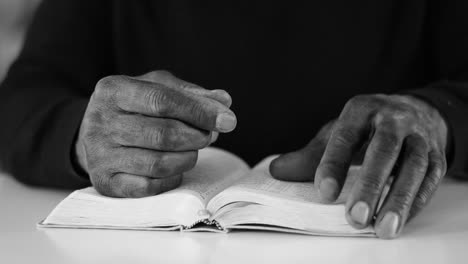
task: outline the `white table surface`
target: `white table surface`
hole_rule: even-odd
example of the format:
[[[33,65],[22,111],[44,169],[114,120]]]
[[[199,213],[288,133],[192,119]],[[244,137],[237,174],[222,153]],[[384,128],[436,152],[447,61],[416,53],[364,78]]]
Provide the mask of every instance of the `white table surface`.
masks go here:
[[[70,192],[24,186],[7,175],[0,174],[0,263],[45,263],[49,264],[96,263],[228,263],[242,264],[247,263],[379,263],[468,263],[468,182],[445,180],[432,202],[414,221],[407,226],[404,233],[399,239],[388,241],[371,238],[334,238],[264,232],[243,231],[226,234],[203,233],[95,230],[49,229],[37,229],[35,224],[42,219]]]

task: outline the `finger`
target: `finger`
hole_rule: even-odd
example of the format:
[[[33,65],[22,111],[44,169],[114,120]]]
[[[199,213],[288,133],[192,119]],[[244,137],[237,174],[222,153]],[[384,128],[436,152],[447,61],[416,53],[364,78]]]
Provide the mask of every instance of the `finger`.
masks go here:
[[[177,174],[180,174],[191,169],[195,166],[197,160],[198,154],[196,151],[179,152],[162,152],[145,149],[137,148],[119,147],[115,153],[111,155],[108,161],[109,167],[111,167],[114,173],[125,173],[135,175],[144,176],[150,178],[163,178],[170,177]]]
[[[217,132],[211,132],[211,139],[210,144],[212,144],[216,142],[219,136],[219,133]]]
[[[350,165],[353,159],[354,153],[358,151],[360,145],[363,141],[367,132],[367,128],[361,116],[359,121],[354,118],[354,116],[344,114],[338,121],[332,132],[320,163],[317,168],[315,176],[315,185],[319,191],[320,197],[323,202],[333,202],[338,198],[346,177]]]
[[[411,135],[406,138],[404,145],[403,157],[399,173],[386,198],[376,220],[375,230],[378,237],[386,239],[390,239],[398,236],[407,220],[411,206],[423,180],[426,174],[428,162],[428,146],[423,137]]]
[[[157,118],[140,115],[123,114],[114,119],[111,126],[111,135],[115,141],[121,145],[131,147],[138,147],[162,151],[182,151],[199,150],[209,145],[212,139],[210,132],[192,127],[180,121],[173,119]]]
[[[316,169],[319,163],[325,149],[326,143],[313,140],[307,146],[299,150],[282,155],[271,162],[269,167],[271,175],[278,180],[291,181],[313,181]]]
[[[236,117],[230,109],[216,100],[197,95],[182,89],[173,89],[161,84],[148,82],[124,77],[122,76],[115,78],[105,78],[99,82],[101,86],[117,86],[118,88],[114,99],[118,107],[126,112],[137,113],[157,117],[177,119],[199,128],[210,131],[229,132],[235,128],[237,121]]]
[[[95,186],[97,191],[106,196],[122,198],[138,198],[156,195],[173,189],[179,186],[182,180],[182,175],[180,174],[170,177],[162,179],[154,179],[146,177],[123,173],[119,173],[107,178],[107,180]]]
[[[307,146],[299,150],[282,155],[272,161],[269,168],[271,175],[278,180],[291,181],[313,181],[316,169],[319,163],[324,151],[330,135],[330,132],[334,122],[330,122],[322,128],[316,136],[309,142]]]
[[[433,195],[440,184],[443,178],[446,173],[447,168],[445,154],[434,150],[429,153],[429,163],[426,175],[413,202],[409,215],[407,222],[414,218],[430,201]]]
[[[350,192],[346,205],[346,215],[348,222],[356,228],[363,228],[367,226],[371,220],[385,184],[391,173],[400,152],[404,137],[400,130],[394,122],[383,122],[375,124],[376,129],[368,148],[365,154],[364,161],[359,174]]]
[[[217,101],[221,103],[227,107],[230,107],[232,103],[232,99],[230,95],[226,91],[222,90],[208,90],[202,87],[192,83],[183,80],[178,78],[168,71],[158,70],[139,76],[134,78],[145,80],[151,82],[160,83],[165,85],[171,88],[180,89],[184,89],[198,95],[208,97]]]

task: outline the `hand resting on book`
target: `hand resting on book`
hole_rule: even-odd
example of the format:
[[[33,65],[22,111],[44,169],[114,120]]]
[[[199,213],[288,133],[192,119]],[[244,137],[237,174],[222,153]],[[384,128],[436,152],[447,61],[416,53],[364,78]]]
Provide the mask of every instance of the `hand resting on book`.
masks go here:
[[[338,119],[326,125],[306,147],[298,151],[286,154],[272,162],[270,169],[272,175],[278,179],[300,181],[309,181],[313,180],[323,202],[334,202],[338,196],[345,180],[349,166],[360,152],[365,153],[359,175],[354,184],[346,203],[346,217],[349,223],[356,228],[365,228],[375,221],[375,229],[378,236],[384,238],[393,238],[400,233],[405,223],[427,204],[446,172],[446,160],[445,155],[448,131],[445,121],[437,110],[422,100],[409,96],[366,95],[353,98],[347,103]],[[381,209],[377,211],[378,203],[385,185],[392,174],[395,178]]]
[[[75,146],[76,161],[89,175],[94,187],[102,194],[114,197],[141,197],[153,195],[176,188],[180,183],[182,173],[194,167],[196,163],[198,150],[207,146],[215,140],[218,132],[231,132],[236,125],[236,117],[230,109],[231,98],[227,92],[220,90],[207,90],[179,79],[166,71],[154,71],[139,77],[117,76],[107,77],[98,82],[86,110]]]

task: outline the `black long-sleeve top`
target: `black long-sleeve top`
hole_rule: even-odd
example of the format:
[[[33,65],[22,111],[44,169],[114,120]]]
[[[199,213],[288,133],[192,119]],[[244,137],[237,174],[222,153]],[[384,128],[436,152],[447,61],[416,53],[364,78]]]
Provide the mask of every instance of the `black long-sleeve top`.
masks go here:
[[[127,1],[123,0],[45,0],[40,6],[28,32],[23,49],[0,88],[0,161],[4,169],[22,181],[31,184],[75,188],[90,184],[89,180],[74,169],[71,154],[74,140],[90,96],[100,78],[115,74],[138,75],[157,69],[169,70],[181,78],[210,89],[225,89],[233,96],[233,108],[238,118],[236,131],[219,137],[218,146],[234,152],[252,164],[268,154],[290,151],[305,145],[326,122],[337,117],[346,101],[357,94],[388,93],[402,93],[415,95],[428,101],[440,110],[450,126],[451,148],[449,155],[451,174],[461,176],[468,175],[468,0],[405,0],[359,1],[337,0],[326,1],[150,0]]]

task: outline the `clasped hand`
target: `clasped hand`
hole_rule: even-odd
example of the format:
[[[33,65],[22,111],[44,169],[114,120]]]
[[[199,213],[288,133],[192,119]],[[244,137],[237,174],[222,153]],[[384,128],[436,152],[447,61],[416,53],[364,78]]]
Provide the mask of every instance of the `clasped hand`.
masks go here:
[[[230,110],[231,98],[227,92],[220,90],[207,90],[194,84],[183,81],[166,71],[154,71],[139,77],[117,76],[106,77],[99,81],[91,97],[83,119],[75,146],[77,162],[89,175],[95,189],[106,196],[119,197],[141,197],[155,195],[175,188],[180,184],[183,172],[192,169],[196,163],[198,151],[215,141],[219,132],[228,132],[234,129],[237,121],[234,113]]]

